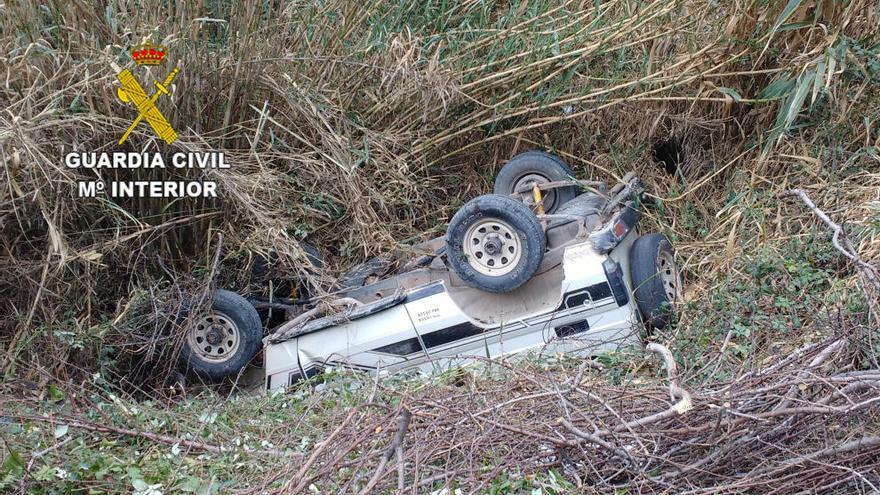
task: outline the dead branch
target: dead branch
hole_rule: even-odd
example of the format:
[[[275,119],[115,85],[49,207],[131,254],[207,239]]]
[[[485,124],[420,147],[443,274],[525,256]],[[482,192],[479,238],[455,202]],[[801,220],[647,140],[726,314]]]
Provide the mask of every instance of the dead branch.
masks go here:
[[[661,359],[667,371],[662,388],[613,385],[578,366],[563,373],[488,363],[505,373],[501,381],[485,380],[476,389],[456,387],[405,392],[378,385],[372,397],[397,397],[417,421],[408,421],[400,414],[394,438],[376,460],[378,432],[384,431],[390,415],[364,412],[357,421],[339,417],[339,427],[315,448],[305,469],[300,468],[286,488],[301,488],[339,474],[345,465],[345,480],[339,484],[358,493],[392,492],[415,486],[417,491],[441,489],[451,479],[480,491],[502,472],[528,474],[558,467],[574,485],[589,486],[599,492],[612,492],[625,485],[632,491],[679,493],[693,491],[786,491],[795,482],[827,486],[846,476],[843,486],[855,491],[878,484],[873,472],[880,468],[880,442],[862,432],[878,419],[880,370],[837,373],[831,363],[847,359],[851,347],[845,337],[802,348],[779,364],[692,392],[684,388],[672,351],[661,344],[649,344],[646,349]],[[498,464],[486,470],[486,458],[496,459]],[[838,440],[826,434],[830,430],[841,431]],[[388,466],[396,456],[396,466]]]
[[[382,474],[388,461],[397,453],[398,455],[398,463],[402,465],[402,444],[405,434],[410,422],[412,415],[409,410],[404,408],[399,418],[398,422],[397,429],[391,443],[383,455],[377,468],[373,476],[368,483],[360,493],[362,495],[370,493]],[[402,489],[403,479],[399,478],[398,486]]]
[[[781,192],[778,197],[782,198],[796,196],[821,220],[833,231],[832,242],[835,248],[854,263],[863,275],[867,282],[873,285],[874,289],[880,291],[880,272],[878,268],[862,260],[857,251],[847,237],[841,225],[834,222],[827,214],[817,207],[806,192],[800,189],[793,189]]]

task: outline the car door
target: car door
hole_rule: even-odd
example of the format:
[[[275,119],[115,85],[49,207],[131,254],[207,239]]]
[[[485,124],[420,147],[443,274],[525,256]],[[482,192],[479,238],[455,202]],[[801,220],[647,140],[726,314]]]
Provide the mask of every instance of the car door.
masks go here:
[[[423,358],[424,351],[408,313],[403,304],[398,304],[373,314],[298,337],[298,347],[301,365],[305,368],[312,364],[326,368],[339,366],[368,371],[394,370],[407,367],[407,363],[414,358]]]

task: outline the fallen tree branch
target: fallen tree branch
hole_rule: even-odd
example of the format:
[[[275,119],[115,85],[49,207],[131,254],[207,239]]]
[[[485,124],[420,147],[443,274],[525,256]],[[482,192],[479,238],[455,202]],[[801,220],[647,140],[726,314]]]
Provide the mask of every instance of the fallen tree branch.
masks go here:
[[[845,344],[845,339],[838,339],[830,344],[817,355],[809,364],[808,368],[800,373],[799,377],[803,379],[807,378],[812,370],[817,368],[823,364],[831,355]],[[791,385],[783,400],[777,405],[776,410],[782,410],[788,408],[792,401],[797,395],[800,383]]]
[[[618,425],[609,432],[603,432],[603,434],[609,434],[612,432],[620,432],[637,427],[643,427],[674,416],[684,414],[693,407],[691,396],[680,384],[677,370],[677,366],[671,351],[663,345],[656,343],[649,343],[646,347],[647,350],[660,356],[664,361],[669,382],[669,392],[671,399],[677,401],[669,409],[644,417],[635,419],[623,424]]]
[[[583,440],[601,447],[623,460],[629,465],[633,465],[633,460],[629,454],[624,450],[615,446],[593,434],[588,433],[578,428],[570,422],[562,418],[561,423],[573,434]]]
[[[803,203],[833,231],[832,243],[836,248],[856,265],[865,278],[876,290],[880,291],[880,272],[878,268],[862,260],[855,248],[846,236],[841,225],[836,223],[823,211],[817,207],[806,192],[800,189],[793,189],[781,192],[778,197],[783,198],[796,196],[800,198]]]
[[[398,463],[402,466],[402,452],[401,445],[412,417],[412,413],[408,409],[404,408],[402,413],[399,418],[398,422],[397,429],[391,443],[383,455],[372,477],[366,486],[361,490],[360,495],[365,495],[372,492],[372,490],[384,472],[385,467],[390,459],[397,453],[398,459]],[[402,488],[403,479],[399,477],[398,486]]]
[[[876,447],[880,447],[880,436],[866,436],[858,439],[810,453],[810,454],[793,459],[786,462],[793,464],[799,463],[806,460],[813,460],[834,455],[856,451],[867,448]]]

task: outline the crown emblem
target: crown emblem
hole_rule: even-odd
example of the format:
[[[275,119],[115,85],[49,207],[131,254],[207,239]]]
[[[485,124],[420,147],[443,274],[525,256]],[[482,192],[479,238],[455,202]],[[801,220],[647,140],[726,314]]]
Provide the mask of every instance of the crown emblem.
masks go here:
[[[167,51],[166,47],[159,45],[152,45],[148,40],[147,42],[137,46],[130,52],[133,59],[138,66],[145,65],[159,65],[165,58]]]

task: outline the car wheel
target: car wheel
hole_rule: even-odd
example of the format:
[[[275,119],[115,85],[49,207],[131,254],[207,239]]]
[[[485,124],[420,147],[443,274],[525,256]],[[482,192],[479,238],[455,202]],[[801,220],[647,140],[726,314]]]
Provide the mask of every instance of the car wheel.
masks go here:
[[[453,217],[448,226],[446,239],[448,263],[453,271],[467,284],[478,289],[495,293],[507,292],[515,289],[530,279],[542,261],[546,243],[545,235],[537,218],[528,206],[508,196],[491,194],[474,198],[463,206]]]
[[[219,290],[214,293],[211,309],[206,313],[196,318],[188,330],[183,344],[181,356],[188,367],[201,377],[213,380],[217,380],[238,374],[260,350],[262,344],[263,328],[257,310],[243,297],[233,292],[225,290]]]
[[[655,233],[641,236],[635,242],[630,253],[630,267],[635,299],[643,321],[648,329],[663,329],[671,320],[674,303],[681,300],[682,282],[675,260],[673,247],[664,235]]]
[[[493,193],[508,196],[530,185],[571,179],[573,173],[562,159],[554,155],[540,151],[529,151],[516,155],[503,166],[495,179]],[[576,186],[566,186],[543,191],[544,211],[549,214],[557,211],[559,207],[577,196],[578,191]],[[523,197],[523,202],[529,206],[534,207],[534,199],[528,194]]]

